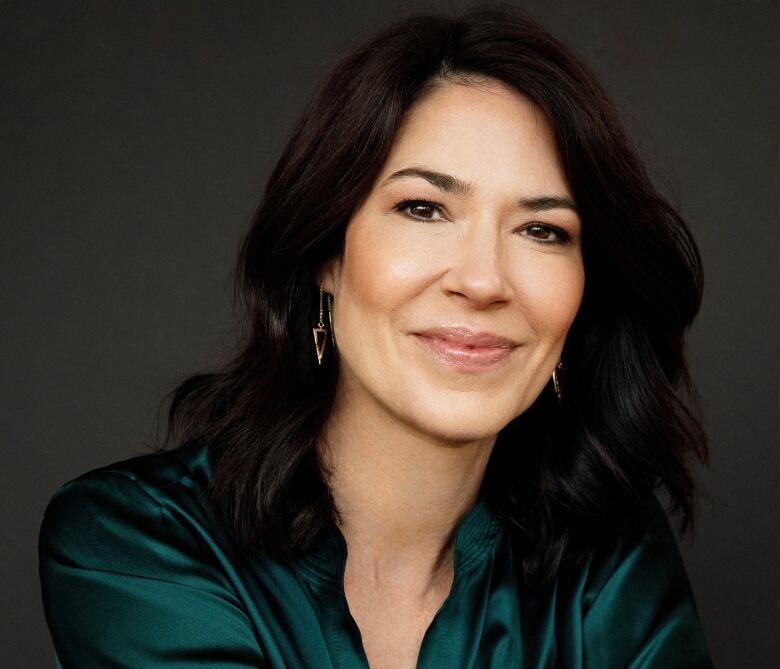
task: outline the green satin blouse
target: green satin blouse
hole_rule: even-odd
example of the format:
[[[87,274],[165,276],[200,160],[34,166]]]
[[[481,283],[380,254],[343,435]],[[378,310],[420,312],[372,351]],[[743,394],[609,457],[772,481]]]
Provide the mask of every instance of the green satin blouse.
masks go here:
[[[61,669],[124,668],[214,668],[367,669],[359,629],[349,612],[342,585],[348,547],[336,525],[317,547],[288,566],[265,557],[240,554],[209,513],[204,491],[209,475],[209,455],[206,447],[195,444],[172,451],[137,457],[91,471],[62,486],[48,503],[39,535],[39,564],[44,610],[56,653],[54,660]],[[672,530],[658,501],[653,498],[638,531],[628,532],[571,577],[533,591],[524,589],[517,575],[517,558],[504,528],[488,509],[483,492],[457,528],[454,552],[455,581],[424,636],[417,663],[419,669],[661,668],[688,669],[712,667],[693,595]]]

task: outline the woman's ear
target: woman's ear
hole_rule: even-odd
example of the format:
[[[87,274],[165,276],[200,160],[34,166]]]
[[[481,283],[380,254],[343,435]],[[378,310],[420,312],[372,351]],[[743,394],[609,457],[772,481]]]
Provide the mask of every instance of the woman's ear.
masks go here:
[[[321,283],[324,292],[334,295],[337,289],[340,273],[340,258],[334,257],[322,264],[315,274],[315,278],[318,290]]]

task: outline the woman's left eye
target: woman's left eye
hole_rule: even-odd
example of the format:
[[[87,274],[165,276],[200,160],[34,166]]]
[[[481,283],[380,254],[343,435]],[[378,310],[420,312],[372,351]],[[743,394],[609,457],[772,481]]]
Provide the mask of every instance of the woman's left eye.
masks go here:
[[[538,223],[534,223],[527,226],[521,230],[521,234],[526,234],[537,242],[547,244],[566,244],[571,240],[570,235],[565,231],[556,227]]]
[[[442,212],[441,205],[433,202],[422,200],[405,200],[396,204],[394,208],[395,210],[403,212],[408,209],[410,210],[409,215],[413,218],[417,220],[431,221],[435,222],[443,219],[443,217],[438,219],[430,217],[427,212],[439,211],[440,215]]]

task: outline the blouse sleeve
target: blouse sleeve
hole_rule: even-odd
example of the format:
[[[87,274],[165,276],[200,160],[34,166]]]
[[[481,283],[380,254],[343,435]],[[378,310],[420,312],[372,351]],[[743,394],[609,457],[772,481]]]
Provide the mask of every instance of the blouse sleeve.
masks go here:
[[[103,472],[85,475],[60,487],[48,504],[39,533],[39,569],[45,617],[51,633],[58,664],[63,669],[122,668],[255,668],[265,666],[249,619],[215,566],[200,558],[196,539],[173,515],[133,479],[121,473]]]
[[[712,664],[692,590],[674,534],[663,509],[654,495],[644,516],[621,539],[616,549],[594,570],[592,582],[596,584],[584,601],[583,634],[584,666],[591,667],[638,669],[655,668],[694,669],[711,669]]]

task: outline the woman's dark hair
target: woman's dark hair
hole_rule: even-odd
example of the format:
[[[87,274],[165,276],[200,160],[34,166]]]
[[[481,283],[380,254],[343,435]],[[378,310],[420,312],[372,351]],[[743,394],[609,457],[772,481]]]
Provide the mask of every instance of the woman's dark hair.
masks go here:
[[[417,15],[389,26],[341,60],[309,101],[270,177],[240,254],[235,285],[243,326],[235,356],[219,371],[190,376],[169,395],[168,432],[161,449],[195,440],[208,442],[214,467],[207,492],[215,515],[240,547],[286,561],[310,548],[336,514],[326,474],[315,446],[333,405],[338,375],[338,358],[331,353],[317,366],[311,329],[318,318],[317,268],[343,251],[345,227],[380,173],[401,124],[413,104],[438,85],[497,79],[533,101],[549,117],[564,170],[583,223],[584,297],[564,347],[563,402],[559,404],[548,386],[532,406],[499,433],[485,476],[489,504],[512,531],[526,582],[547,583],[566,565],[580,563],[617,526],[662,486],[668,493],[683,532],[693,527],[696,488],[688,459],[694,456],[707,463],[709,456],[697,395],[687,368],[684,337],[700,306],[703,280],[700,256],[691,234],[674,208],[657,192],[602,88],[573,53],[520,10],[493,4],[452,15]]]

